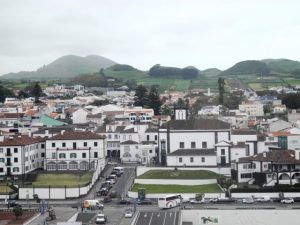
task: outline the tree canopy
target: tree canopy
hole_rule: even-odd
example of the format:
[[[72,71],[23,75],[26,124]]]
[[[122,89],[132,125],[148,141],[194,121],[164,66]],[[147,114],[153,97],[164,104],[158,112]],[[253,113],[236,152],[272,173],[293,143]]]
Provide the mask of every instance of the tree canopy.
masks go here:
[[[190,79],[194,79],[198,77],[199,71],[194,67],[188,67],[181,69],[182,68],[170,67],[165,67],[158,64],[156,65],[154,65],[149,71],[149,75],[155,77],[160,77],[177,78]]]

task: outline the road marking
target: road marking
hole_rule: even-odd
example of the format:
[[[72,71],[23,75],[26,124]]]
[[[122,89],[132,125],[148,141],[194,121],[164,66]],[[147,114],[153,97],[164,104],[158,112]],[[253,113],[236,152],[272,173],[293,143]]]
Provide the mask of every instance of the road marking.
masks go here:
[[[156,217],[160,217],[160,213],[156,215],[158,216]]]
[[[174,225],[175,225],[177,213],[175,212]]]
[[[135,219],[136,219],[134,223],[134,225],[136,225],[140,215],[140,214],[139,210],[138,213]]]
[[[147,217],[147,213],[145,213],[144,217],[146,218]]]
[[[149,225],[150,225],[152,220],[153,214],[152,212],[151,217],[149,223]]]
[[[172,212],[169,213],[170,217],[172,217]]]
[[[166,224],[165,223],[166,215],[168,213],[164,213],[164,217],[163,224],[162,225]]]

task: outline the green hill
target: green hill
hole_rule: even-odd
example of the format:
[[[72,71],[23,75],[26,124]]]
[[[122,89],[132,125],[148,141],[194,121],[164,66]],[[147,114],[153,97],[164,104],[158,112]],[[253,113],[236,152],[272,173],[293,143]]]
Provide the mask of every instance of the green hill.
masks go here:
[[[252,60],[246,60],[248,61],[243,61],[236,64],[230,68],[222,72],[221,75],[240,75],[253,74],[257,74],[268,75],[270,72],[270,70],[266,64],[266,63],[260,61]]]
[[[222,71],[217,68],[211,68],[201,71],[201,75],[210,76],[218,76]]]
[[[264,59],[266,60],[262,60],[263,63],[264,61],[271,70],[276,72],[288,74],[292,74],[296,71],[300,69],[300,63],[299,61],[295,61],[287,59]]]
[[[27,79],[31,78],[40,79],[68,78],[74,77],[80,74],[91,73],[98,72],[102,68],[106,68],[110,67],[116,63],[109,59],[99,56],[95,55],[91,55],[84,57],[77,56],[73,55],[67,55],[57,59],[51,63],[40,68],[37,71],[27,72],[11,73],[1,76],[1,78],[6,79]]]
[[[108,68],[111,69],[113,71],[137,71],[139,70],[129,65],[125,64],[116,64]]]

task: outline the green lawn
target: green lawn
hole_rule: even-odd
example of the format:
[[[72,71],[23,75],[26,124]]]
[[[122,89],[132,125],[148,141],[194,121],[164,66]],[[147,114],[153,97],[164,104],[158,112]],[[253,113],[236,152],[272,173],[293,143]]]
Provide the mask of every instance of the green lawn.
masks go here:
[[[146,193],[218,193],[222,192],[222,191],[217,184],[199,185],[190,186],[184,185],[154,185],[138,184],[134,184],[133,188],[130,191],[137,192],[139,188],[144,188],[146,189]]]
[[[172,170],[150,170],[143,174],[137,177],[137,178],[142,179],[215,179],[219,177],[220,175],[211,171],[203,170],[176,170],[178,171]]]
[[[74,186],[83,185],[91,181],[92,177],[92,173],[88,172],[87,173],[81,174],[39,174],[35,182],[32,183],[32,186],[47,186],[51,185],[59,187],[64,186]]]
[[[5,194],[10,192],[14,190],[12,189],[8,186],[4,185],[0,185],[0,194]]]

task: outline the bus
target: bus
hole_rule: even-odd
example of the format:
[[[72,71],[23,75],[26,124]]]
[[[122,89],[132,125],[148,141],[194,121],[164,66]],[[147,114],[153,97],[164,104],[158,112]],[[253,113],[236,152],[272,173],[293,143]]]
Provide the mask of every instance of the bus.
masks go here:
[[[158,198],[158,207],[162,209],[165,209],[175,207],[181,205],[182,199],[181,195],[177,195],[173,194],[175,195],[168,195],[164,197]]]

